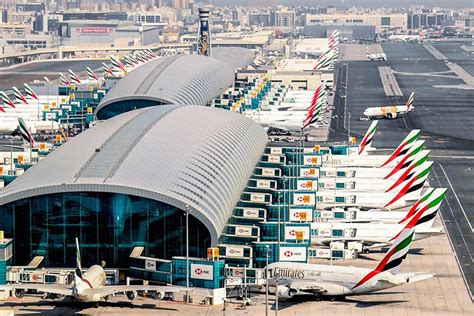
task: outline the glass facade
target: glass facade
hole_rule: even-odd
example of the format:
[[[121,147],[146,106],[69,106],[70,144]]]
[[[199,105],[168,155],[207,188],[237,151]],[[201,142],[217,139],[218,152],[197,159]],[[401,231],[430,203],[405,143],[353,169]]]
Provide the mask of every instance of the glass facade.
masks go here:
[[[156,258],[169,259],[173,256],[185,256],[185,211],[161,202],[140,197],[121,194],[97,192],[75,192],[73,193],[60,193],[33,197],[15,201],[0,208],[0,230],[4,230],[7,236],[14,237],[14,264],[21,265],[27,264],[35,256],[45,256],[45,267],[66,267],[75,266],[75,237],[80,238],[82,260],[85,267],[105,261],[106,267],[129,268],[129,256],[133,247],[141,246],[145,248],[143,255]],[[189,222],[190,257],[205,257],[211,242],[209,231],[200,221],[190,215]]]
[[[97,118],[100,120],[105,120],[121,114],[127,112],[138,109],[166,104],[158,101],[150,100],[127,100],[115,102],[104,107],[97,112]]]

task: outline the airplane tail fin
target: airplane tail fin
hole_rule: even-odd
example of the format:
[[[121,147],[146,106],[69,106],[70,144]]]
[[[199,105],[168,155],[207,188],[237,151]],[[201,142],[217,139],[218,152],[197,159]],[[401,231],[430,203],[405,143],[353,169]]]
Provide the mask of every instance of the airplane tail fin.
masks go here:
[[[21,119],[21,117],[18,118],[19,130],[23,140],[29,143],[31,148],[34,148],[35,141],[33,137],[28,129],[26,124],[22,117]]]
[[[420,192],[423,188],[425,182],[431,170],[432,166],[430,163],[427,167],[422,169],[408,181],[395,197],[387,203],[384,207],[386,208],[394,203],[404,196],[406,200],[410,196],[414,196]]]
[[[15,105],[8,95],[3,91],[0,91],[0,96],[4,104],[5,104],[13,108],[16,108]]]
[[[401,143],[394,151],[390,157],[381,165],[385,166],[398,157],[405,155],[419,136],[420,134],[420,130],[412,130]]]
[[[390,241],[397,240],[405,229],[415,229],[416,227],[433,220],[445,196],[446,190],[444,187],[439,189],[434,189],[431,191],[420,200],[416,203],[414,205],[405,219],[400,222],[406,221],[407,217],[408,217],[410,219],[403,230],[393,237]],[[410,218],[409,216],[410,212],[414,214]],[[413,207],[416,210],[412,211]]]
[[[412,207],[407,214],[405,218],[398,223],[403,223],[410,219],[407,224],[407,226],[418,226],[429,221],[434,218],[441,205],[446,193],[446,188],[437,188],[429,190],[417,203],[415,203]]]
[[[431,150],[424,150],[424,141],[416,141],[406,154],[391,170],[383,179],[387,179],[391,177],[399,172],[408,168],[414,163],[418,162],[420,159],[424,159],[425,156],[427,161]]]
[[[12,87],[13,92],[16,100],[26,105],[28,105],[28,103],[26,99],[19,89],[15,87]]]
[[[75,272],[76,276],[77,276],[82,279],[82,274],[81,257],[79,243],[79,241],[77,237],[75,238],[76,248],[76,270]]]
[[[402,185],[408,183],[416,173],[420,171],[420,169],[425,169],[432,165],[433,162],[427,160],[429,156],[430,155],[426,155],[420,159],[416,161],[413,160],[409,167],[403,172],[397,180],[393,183],[391,187],[386,190],[385,192],[389,192],[391,191],[400,185]]]
[[[377,119],[374,122],[373,120],[370,126],[359,145],[359,149],[358,154],[360,155],[365,152],[371,148],[373,139],[375,135],[378,123]]]
[[[70,69],[68,69],[68,71],[70,75],[71,80],[78,84],[82,83],[81,82],[80,78]]]
[[[414,228],[404,228],[396,240],[388,251],[384,257],[379,263],[375,269],[371,271],[360,280],[353,288],[354,289],[363,284],[378,274],[389,270],[392,274],[396,274],[399,272],[401,264],[408,254],[409,248],[414,236]]]
[[[414,103],[414,93],[413,91],[410,95],[410,96],[406,103],[406,111],[408,112],[413,110],[414,108],[413,101]]]

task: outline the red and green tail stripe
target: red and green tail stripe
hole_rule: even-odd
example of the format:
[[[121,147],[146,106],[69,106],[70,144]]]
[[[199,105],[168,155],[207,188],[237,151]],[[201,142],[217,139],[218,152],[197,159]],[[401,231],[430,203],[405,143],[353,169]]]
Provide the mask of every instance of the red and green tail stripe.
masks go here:
[[[360,145],[359,146],[359,156],[363,151],[364,153],[365,148],[371,143],[376,132],[378,121],[373,121],[367,132],[362,140]]]
[[[399,266],[406,257],[407,254],[414,235],[414,229],[409,229],[405,231],[405,236],[400,241],[395,243],[390,249],[382,260],[375,269],[370,272],[355,285],[352,289],[354,289],[365,283],[372,278],[378,274],[382,272],[390,270]]]
[[[391,201],[387,203],[384,207],[387,207],[394,203],[402,197],[407,194],[418,190],[422,188],[426,179],[426,177],[429,173],[431,169],[431,164],[429,167],[422,171],[416,176],[411,179],[401,190]],[[419,182],[415,184],[418,180],[423,179],[424,177],[424,180]]]
[[[386,165],[398,157],[399,157],[407,153],[410,147],[411,147],[410,144],[412,144],[416,141],[420,134],[420,130],[414,130],[409,133],[409,134],[405,139],[397,148],[382,166]]]

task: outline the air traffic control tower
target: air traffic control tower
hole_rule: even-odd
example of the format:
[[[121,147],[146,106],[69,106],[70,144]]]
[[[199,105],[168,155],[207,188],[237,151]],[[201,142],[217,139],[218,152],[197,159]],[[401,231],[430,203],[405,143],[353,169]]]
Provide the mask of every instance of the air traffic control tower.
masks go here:
[[[199,8],[199,24],[197,44],[197,51],[199,55],[211,56],[211,40],[209,20],[209,10],[207,9]]]

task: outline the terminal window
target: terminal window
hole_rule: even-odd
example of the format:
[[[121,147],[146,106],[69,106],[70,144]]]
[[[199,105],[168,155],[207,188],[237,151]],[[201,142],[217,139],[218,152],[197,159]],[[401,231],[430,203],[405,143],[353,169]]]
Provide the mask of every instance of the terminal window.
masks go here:
[[[391,21],[390,17],[382,17],[381,20],[381,25],[384,26],[389,26],[391,25]]]

